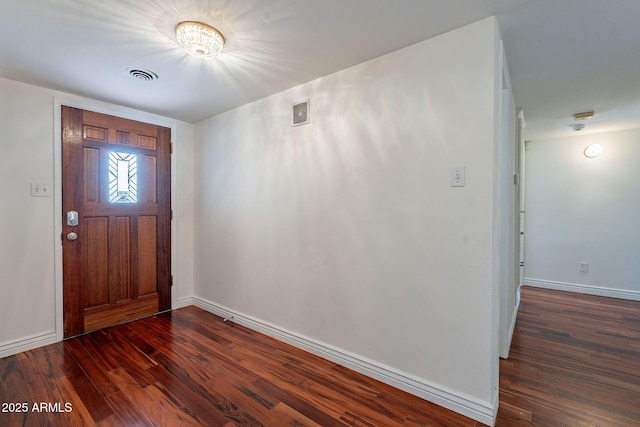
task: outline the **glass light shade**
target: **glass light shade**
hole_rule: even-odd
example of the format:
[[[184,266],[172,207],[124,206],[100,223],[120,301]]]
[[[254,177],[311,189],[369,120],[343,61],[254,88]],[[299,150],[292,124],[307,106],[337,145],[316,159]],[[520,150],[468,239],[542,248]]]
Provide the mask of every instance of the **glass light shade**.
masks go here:
[[[591,158],[596,157],[602,154],[604,150],[603,146],[599,144],[592,144],[585,148],[584,153],[585,156]]]
[[[224,38],[221,33],[211,26],[202,23],[191,21],[180,22],[176,28],[176,33],[177,39],[182,48],[186,50],[189,54],[206,60],[214,58],[222,51],[224,44]]]

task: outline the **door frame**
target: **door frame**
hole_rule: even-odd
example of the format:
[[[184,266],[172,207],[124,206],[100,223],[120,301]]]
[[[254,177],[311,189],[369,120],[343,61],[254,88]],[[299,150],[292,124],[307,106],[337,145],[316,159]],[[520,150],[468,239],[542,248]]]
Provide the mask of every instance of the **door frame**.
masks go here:
[[[63,310],[63,258],[61,237],[63,232],[62,227],[63,218],[62,211],[62,147],[61,128],[62,124],[61,109],[63,105],[90,111],[148,123],[169,128],[171,129],[171,145],[175,142],[177,127],[175,123],[155,115],[111,104],[88,100],[54,97],[53,107],[54,143],[54,241],[55,303],[55,327],[56,341],[62,341],[64,337]],[[171,220],[171,263],[172,271],[174,266],[175,230],[175,223]],[[170,158],[171,168],[171,193],[175,188],[175,160],[172,154]],[[176,292],[172,288],[171,297],[171,308],[174,309],[177,305]],[[171,210],[175,209],[173,205],[175,198],[171,197]]]

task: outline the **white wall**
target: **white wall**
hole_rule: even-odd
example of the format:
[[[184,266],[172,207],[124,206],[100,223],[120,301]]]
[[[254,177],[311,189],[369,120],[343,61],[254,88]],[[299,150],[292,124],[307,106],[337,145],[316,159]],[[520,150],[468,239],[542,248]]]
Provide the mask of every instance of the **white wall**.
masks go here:
[[[0,78],[0,182],[2,186],[2,201],[0,205],[0,357],[59,340],[62,335],[61,312],[56,310],[56,297],[61,310],[61,262],[60,235],[62,215],[58,210],[60,199],[56,177],[56,150],[55,141],[59,127],[55,125],[54,106],[61,99],[85,108],[135,119],[160,122],[176,130],[172,166],[174,218],[173,231],[173,269],[175,285],[172,291],[174,306],[181,300],[191,301],[193,288],[193,125],[79,97]],[[31,198],[30,186],[32,182],[49,184],[54,193],[51,197]]]
[[[637,162],[640,157],[640,129],[591,135],[578,135],[568,138],[532,141],[526,155],[526,194],[527,216],[525,235],[525,284],[617,297],[640,300],[640,229],[638,222],[640,215],[640,169]],[[596,158],[588,158],[583,155],[584,148],[592,143],[601,143],[605,149],[604,154]],[[589,262],[589,273],[579,272],[579,262]]]
[[[54,331],[55,327],[54,248],[53,214],[54,198],[31,198],[30,193],[30,182],[39,182],[53,184],[53,160],[54,156],[53,133],[53,96],[49,91],[0,79],[0,182],[2,186],[2,201],[0,205],[0,344],[17,339]]]
[[[502,96],[496,69],[499,42],[495,19],[491,18],[275,95],[196,124],[196,268],[196,303],[295,342],[380,378],[490,424],[497,404],[497,319],[498,304],[493,231],[496,100]],[[311,123],[301,127],[290,127],[290,104],[305,98],[311,99]],[[450,166],[466,165],[467,184],[464,188],[450,188]]]

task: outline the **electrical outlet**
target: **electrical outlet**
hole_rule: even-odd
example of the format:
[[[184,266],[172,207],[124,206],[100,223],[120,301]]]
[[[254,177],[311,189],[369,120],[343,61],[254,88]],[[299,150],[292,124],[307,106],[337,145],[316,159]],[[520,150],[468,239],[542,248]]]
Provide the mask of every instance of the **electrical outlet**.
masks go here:
[[[589,270],[589,263],[587,262],[579,262],[579,270],[580,272],[587,273]]]
[[[451,187],[464,187],[465,185],[465,167],[463,166],[455,166],[451,168]]]

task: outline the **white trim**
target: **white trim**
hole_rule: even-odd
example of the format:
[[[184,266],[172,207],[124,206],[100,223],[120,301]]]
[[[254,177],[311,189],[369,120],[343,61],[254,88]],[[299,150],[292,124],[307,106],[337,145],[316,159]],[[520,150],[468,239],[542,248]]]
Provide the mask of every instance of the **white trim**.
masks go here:
[[[177,300],[176,305],[173,309],[178,309],[190,306],[195,305],[195,300],[193,296],[188,296],[190,297],[185,297],[178,299]]]
[[[608,297],[636,301],[640,301],[640,292],[631,290],[618,289],[596,286],[579,284],[553,281],[541,279],[528,278],[524,278],[523,285],[533,287],[534,287],[581,293],[585,294]]]
[[[36,334],[5,342],[0,344],[0,358],[7,357],[19,353],[58,342],[57,336],[55,330],[51,330],[42,333]]]
[[[488,425],[493,425],[498,406],[496,394],[493,402],[483,401],[449,390],[442,386],[430,383],[425,380],[403,372],[391,367],[308,337],[299,334],[217,304],[196,296],[193,299],[194,305],[204,310],[289,344],[373,378],[414,395]]]
[[[519,304],[516,304],[513,311],[508,332],[506,351],[506,353],[502,355],[501,354],[501,358],[508,359],[513,336],[515,329],[516,322],[519,309]]]
[[[54,255],[55,289],[55,303],[56,307],[55,324],[56,341],[62,341],[64,336],[63,315],[63,300],[62,247],[60,239],[62,234],[62,165],[61,142],[61,107],[64,105],[72,107],[139,121],[170,128],[171,132],[171,143],[175,142],[177,131],[177,121],[157,115],[94,100],[65,94],[53,97],[54,136],[53,140],[54,148],[54,237],[55,246]],[[175,190],[176,169],[175,156],[171,156],[171,192]],[[175,221],[171,223],[171,247],[175,249]],[[171,297],[171,308],[177,307],[177,298],[172,288]],[[172,248],[171,259],[175,263],[175,254]],[[172,198],[172,209],[174,209],[174,198]]]

